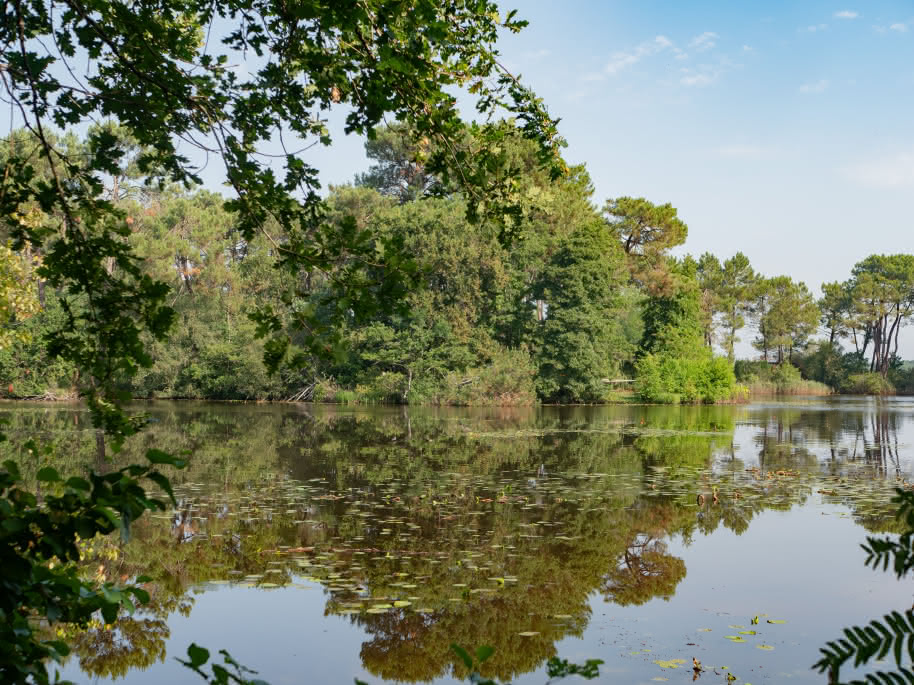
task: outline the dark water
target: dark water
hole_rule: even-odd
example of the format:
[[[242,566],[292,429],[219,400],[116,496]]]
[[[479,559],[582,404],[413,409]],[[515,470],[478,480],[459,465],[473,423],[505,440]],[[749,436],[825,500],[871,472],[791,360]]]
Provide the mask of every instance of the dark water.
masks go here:
[[[449,645],[495,647],[483,674],[518,683],[544,683],[547,658],[602,659],[600,683],[692,682],[692,657],[706,666],[700,681],[725,684],[728,671],[741,683],[821,683],[826,680],[810,669],[821,646],[844,626],[912,605],[911,586],[864,567],[860,544],[866,535],[895,528],[890,499],[895,485],[913,480],[914,401],[843,398],[760,403],[738,407],[667,408],[639,407],[445,410],[183,403],[137,405],[152,421],[112,462],[99,456],[85,410],[75,405],[0,404],[11,441],[34,435],[55,446],[59,470],[105,469],[124,460],[137,460],[149,446],[190,454],[190,467],[174,475],[179,510],[138,522],[130,544],[97,544],[87,555],[87,570],[109,580],[150,574],[151,604],[131,617],[70,636],[75,650],[63,673],[79,682],[201,683],[174,660],[192,642],[228,652],[273,684],[313,682],[454,681],[465,675]],[[16,452],[28,473],[44,464]]]

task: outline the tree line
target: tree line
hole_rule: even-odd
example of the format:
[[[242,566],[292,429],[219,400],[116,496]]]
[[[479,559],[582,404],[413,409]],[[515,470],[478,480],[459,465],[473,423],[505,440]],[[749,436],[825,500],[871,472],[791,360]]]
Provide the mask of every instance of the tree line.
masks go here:
[[[321,247],[328,267],[298,276],[275,266],[294,237],[275,220],[263,234],[246,237],[221,195],[198,187],[168,186],[154,190],[141,183],[136,161],[143,151],[123,130],[108,126],[127,154],[102,191],[125,215],[124,242],[138,258],[144,277],[169,284],[168,300],[176,321],[167,340],[147,340],[152,364],[121,383],[136,396],[232,399],[305,399],[342,402],[438,404],[530,404],[538,402],[602,402],[624,399],[632,378],[638,398],[662,402],[727,401],[744,396],[748,390],[788,391],[806,378],[837,390],[879,392],[909,383],[898,354],[899,332],[914,312],[914,255],[873,255],[859,262],[846,282],[823,284],[819,301],[805,284],[786,276],[765,277],[740,252],[724,260],[712,254],[677,257],[670,252],[685,243],[689,229],[673,206],[630,197],[613,198],[598,207],[584,165],[556,179],[540,166],[535,145],[517,136],[504,138],[504,152],[514,170],[519,219],[512,235],[506,236],[503,223],[468,218],[466,196],[423,166],[416,145],[430,146],[402,124],[381,129],[365,146],[371,166],[348,185],[331,188],[322,205],[321,222],[329,234],[366,244],[359,256],[339,250],[331,241]],[[64,297],[41,277],[42,251],[27,244],[15,251],[6,231],[2,260],[4,337],[0,341],[0,380],[11,397],[67,397],[77,385],[76,364],[61,360],[46,342],[48,331],[61,329],[82,303]],[[377,289],[379,297],[403,297],[399,307],[356,317],[343,291]],[[298,322],[298,332],[277,352],[276,340],[263,335],[262,311],[281,311]],[[89,141],[67,134],[59,140],[76,159],[90,157]],[[373,251],[390,268],[392,254],[400,255],[395,279],[380,278],[369,254]],[[25,154],[39,143],[26,131],[13,133],[8,147]],[[736,347],[749,328],[756,361],[736,360]]]

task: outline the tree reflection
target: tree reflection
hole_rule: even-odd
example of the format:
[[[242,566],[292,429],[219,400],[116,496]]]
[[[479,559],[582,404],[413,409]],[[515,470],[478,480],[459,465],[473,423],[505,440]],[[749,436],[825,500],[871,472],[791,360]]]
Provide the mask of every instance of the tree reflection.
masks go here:
[[[85,673],[122,678],[133,668],[144,669],[164,659],[169,616],[192,611],[191,594],[219,582],[285,587],[305,577],[326,587],[325,615],[356,623],[366,634],[360,653],[364,669],[381,678],[424,682],[448,674],[465,676],[449,645],[493,645],[496,654],[484,664],[484,675],[508,681],[541,665],[562,638],[582,633],[589,620],[592,593],[624,607],[672,597],[687,573],[684,561],[668,552],[669,537],[711,533],[721,526],[742,534],[757,514],[769,508],[788,509],[811,495],[813,481],[796,473],[831,474],[854,462],[898,468],[900,414],[873,412],[839,420],[803,410],[765,411],[764,420],[740,408],[653,408],[481,410],[477,412],[391,410],[361,411],[291,407],[165,406],[147,432],[125,446],[124,461],[134,460],[147,446],[162,445],[191,454],[190,467],[174,477],[179,506],[171,516],[139,520],[126,547],[110,540],[87,556],[86,563],[109,579],[152,575],[151,602],[135,615],[75,636],[74,653]],[[63,469],[70,471],[95,463],[94,436],[86,425],[75,431],[72,412],[12,417],[11,431],[38,430],[48,441],[68,442]],[[748,469],[732,454],[736,419],[753,420],[760,467]],[[369,613],[368,608],[397,601],[409,603]],[[44,464],[26,462],[32,474]],[[835,453],[818,446],[840,445]]]

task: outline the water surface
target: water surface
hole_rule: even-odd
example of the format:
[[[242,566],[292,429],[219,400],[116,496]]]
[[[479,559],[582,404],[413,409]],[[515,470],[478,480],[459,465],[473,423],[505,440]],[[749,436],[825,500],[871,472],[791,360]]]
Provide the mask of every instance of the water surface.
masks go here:
[[[825,641],[837,637],[841,627],[911,605],[910,585],[865,568],[860,544],[868,534],[895,529],[890,500],[895,487],[912,480],[912,402],[906,399],[818,398],[735,407],[634,407],[450,410],[154,402],[133,407],[150,415],[149,428],[114,457],[99,454],[85,409],[77,405],[0,404],[12,445],[30,435],[56,446],[53,462],[60,470],[109,469],[153,446],[189,455],[190,467],[174,475],[178,510],[139,521],[129,544],[98,545],[88,556],[92,571],[110,580],[151,574],[151,604],[110,629],[101,625],[72,637],[76,649],[63,674],[80,682],[199,683],[175,661],[191,642],[228,652],[272,683],[383,681],[450,682],[465,676],[449,645],[495,647],[483,674],[520,683],[544,683],[547,658],[602,659],[600,683],[692,682],[692,658],[703,663],[702,682],[725,682],[729,671],[742,683],[824,683],[810,668]],[[43,463],[6,445],[32,474]]]

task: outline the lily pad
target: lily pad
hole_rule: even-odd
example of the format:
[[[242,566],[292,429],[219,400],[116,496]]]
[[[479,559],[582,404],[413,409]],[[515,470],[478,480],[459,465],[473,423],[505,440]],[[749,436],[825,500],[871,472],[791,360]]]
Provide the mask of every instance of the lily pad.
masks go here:
[[[683,659],[671,659],[669,660],[654,660],[654,663],[658,665],[662,668],[677,668],[681,665],[687,662]]]

